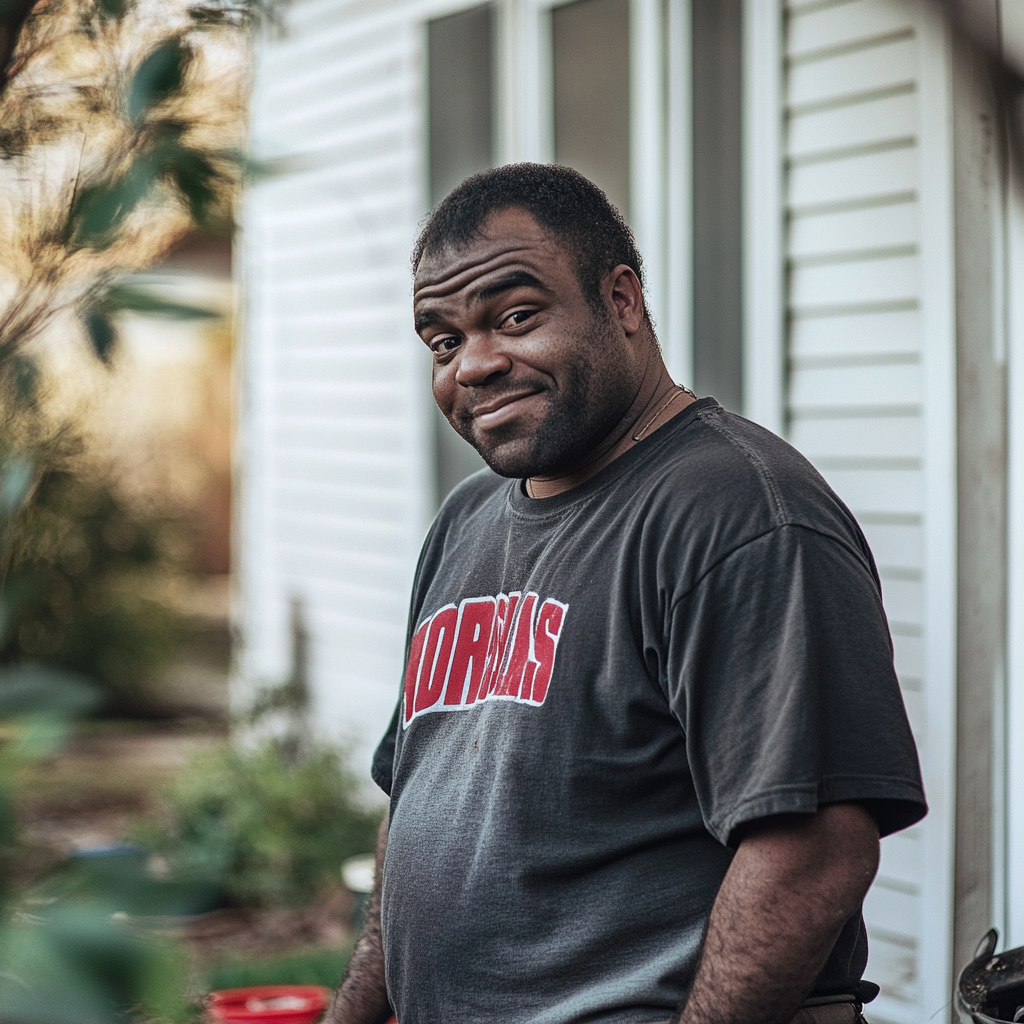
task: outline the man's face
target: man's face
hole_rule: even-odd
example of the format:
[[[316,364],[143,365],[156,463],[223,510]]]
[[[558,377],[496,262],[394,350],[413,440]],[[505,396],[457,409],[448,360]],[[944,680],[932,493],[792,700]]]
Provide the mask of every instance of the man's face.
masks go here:
[[[479,236],[464,246],[425,254],[417,271],[414,288],[414,311],[417,332],[433,353],[433,397],[453,427],[476,448],[494,471],[508,477],[550,476],[582,465],[622,419],[636,394],[642,372],[635,345],[628,341],[609,297],[606,316],[594,311],[583,296],[571,255],[523,209],[511,208],[491,215]]]

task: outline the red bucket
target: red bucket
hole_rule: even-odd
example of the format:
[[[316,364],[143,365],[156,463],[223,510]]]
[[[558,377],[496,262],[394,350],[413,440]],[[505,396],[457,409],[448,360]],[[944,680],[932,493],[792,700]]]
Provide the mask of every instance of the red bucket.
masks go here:
[[[310,985],[275,985],[220,990],[210,993],[207,1003],[207,1013],[210,1021],[220,1024],[315,1024],[329,1005],[332,993],[327,988]]]

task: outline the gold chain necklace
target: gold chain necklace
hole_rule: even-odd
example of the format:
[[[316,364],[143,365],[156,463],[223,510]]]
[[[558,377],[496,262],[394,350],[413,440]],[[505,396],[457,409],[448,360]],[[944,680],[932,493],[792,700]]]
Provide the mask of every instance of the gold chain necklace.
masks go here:
[[[640,441],[654,422],[676,398],[685,393],[696,399],[696,395],[684,385],[674,385],[673,392],[669,397],[657,410],[641,429],[636,434],[632,435],[632,440],[636,442]],[[532,492],[531,479],[527,478],[525,482],[525,491],[528,497],[534,497]]]
[[[676,384],[674,388],[673,392],[669,397],[657,410],[640,430],[631,437],[634,442],[640,441],[654,422],[668,407],[672,402],[682,394],[688,394],[694,397],[693,392],[683,385]]]

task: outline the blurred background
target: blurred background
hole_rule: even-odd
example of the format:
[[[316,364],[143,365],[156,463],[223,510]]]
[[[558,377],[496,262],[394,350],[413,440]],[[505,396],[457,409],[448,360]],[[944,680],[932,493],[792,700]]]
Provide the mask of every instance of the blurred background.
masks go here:
[[[0,399],[0,842],[14,924],[0,934],[0,954],[43,987],[57,984],[39,962],[68,964],[74,913],[93,913],[88,949],[133,935],[137,957],[157,956],[161,970],[122,973],[96,1006],[142,1002],[153,1017],[188,1019],[187,1000],[224,983],[337,980],[359,917],[359,865],[342,884],[341,862],[369,851],[383,802],[368,780],[368,762],[399,694],[409,586],[423,534],[446,493],[481,462],[432,407],[427,354],[411,329],[409,252],[426,212],[468,173],[509,161],[569,163],[596,181],[628,218],[645,259],[649,305],[673,376],[786,437],[812,460],[863,523],[879,566],[901,684],[919,746],[932,813],[921,825],[884,841],[882,868],[865,905],[872,952],[867,976],[883,988],[867,1015],[878,1024],[923,1023],[946,1015],[954,977],[990,924],[1012,945],[1024,943],[1024,162],[1021,158],[1024,0],[499,0],[484,4],[434,0],[212,0],[196,5],[160,0],[11,0],[0,31]],[[110,911],[128,915],[133,928],[111,931]]]

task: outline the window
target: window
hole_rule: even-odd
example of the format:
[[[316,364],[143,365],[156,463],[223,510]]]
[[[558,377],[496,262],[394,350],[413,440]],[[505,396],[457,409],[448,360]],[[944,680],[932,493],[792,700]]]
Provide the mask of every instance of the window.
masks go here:
[[[630,133],[629,0],[579,0],[552,10],[552,36],[554,147],[555,162],[575,168],[600,186],[628,221],[629,217],[630,177]]]
[[[489,167],[494,164],[493,65],[493,14],[491,5],[484,5],[428,22],[427,58],[428,96],[428,158],[430,203],[433,208],[456,184],[471,174]],[[457,483],[483,466],[483,461],[474,449],[455,432],[435,407],[432,416],[434,426],[436,499],[438,506]]]
[[[700,395],[712,395],[733,411],[742,411],[742,212],[743,208],[741,147],[742,39],[742,0],[691,0],[692,24],[692,88],[693,276],[692,281],[694,390]]]

